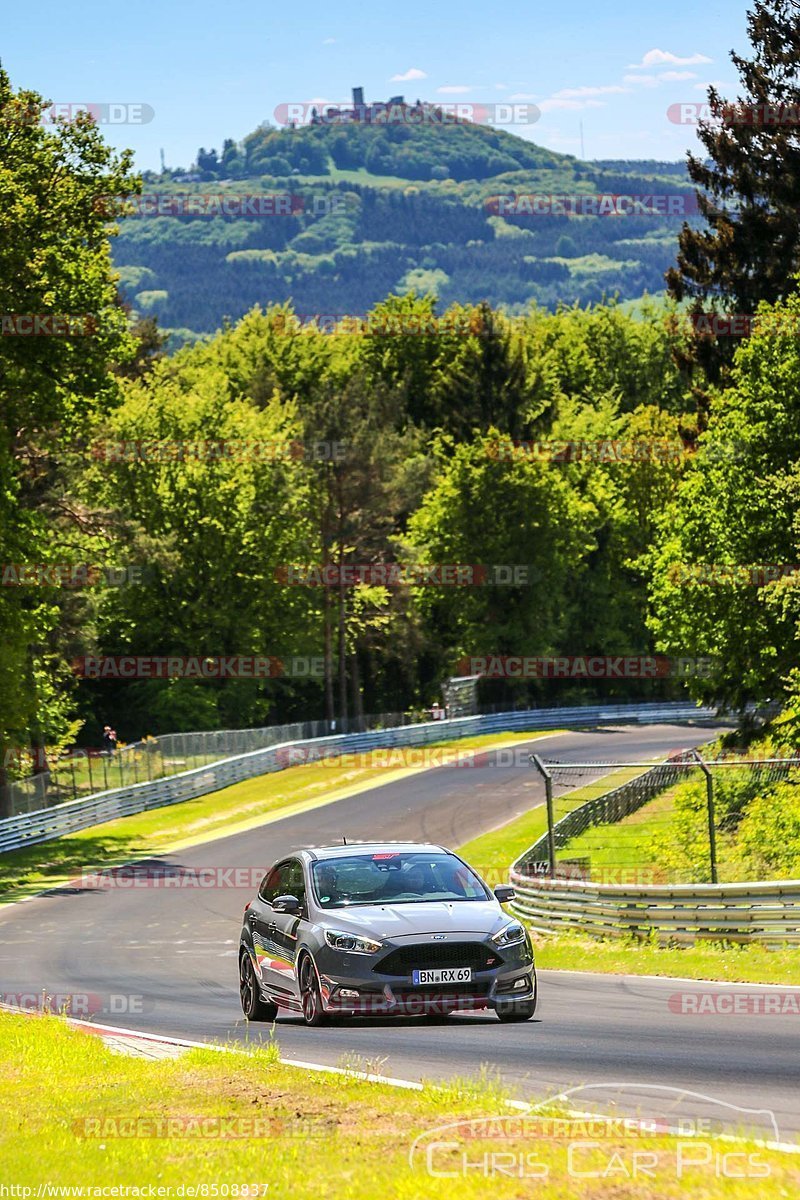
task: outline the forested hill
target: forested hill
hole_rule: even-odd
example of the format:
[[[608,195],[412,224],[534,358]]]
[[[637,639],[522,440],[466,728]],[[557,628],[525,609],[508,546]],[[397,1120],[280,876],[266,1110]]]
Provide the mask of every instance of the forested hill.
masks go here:
[[[435,126],[332,124],[279,129],[264,124],[239,143],[227,139],[220,151],[201,149],[191,170],[148,174],[135,214],[124,219],[113,249],[125,297],[141,315],[153,315],[179,339],[217,329],[227,317],[236,319],[254,305],[292,300],[299,313],[363,313],[390,292],[432,292],[446,305],[484,300],[518,314],[534,302],[552,309],[561,301],[586,303],[614,293],[627,300],[662,291],[664,271],[674,262],[678,230],[694,194],[682,164],[620,161],[587,163],[549,151],[506,131],[462,122]],[[592,197],[634,197],[640,211],[621,215],[592,215]],[[585,196],[588,215],[564,214],[559,205]],[[664,212],[676,195],[675,216]]]

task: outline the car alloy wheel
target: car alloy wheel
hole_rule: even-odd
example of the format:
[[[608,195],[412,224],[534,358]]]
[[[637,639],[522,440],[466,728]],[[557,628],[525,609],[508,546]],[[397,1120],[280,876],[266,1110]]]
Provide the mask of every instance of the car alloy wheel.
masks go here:
[[[310,1026],[318,1026],[325,1023],[326,1017],[323,1008],[316,971],[310,956],[306,955],[303,959],[300,974],[300,986],[302,1010],[305,1023]]]
[[[257,1021],[274,1021],[277,1015],[277,1006],[262,999],[259,985],[249,953],[243,953],[240,958],[240,998],[243,1013],[248,1020]]]

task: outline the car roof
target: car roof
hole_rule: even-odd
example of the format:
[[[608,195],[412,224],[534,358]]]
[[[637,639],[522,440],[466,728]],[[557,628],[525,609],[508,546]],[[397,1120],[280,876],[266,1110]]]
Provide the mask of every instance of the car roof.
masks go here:
[[[348,857],[356,853],[382,852],[411,853],[450,853],[447,849],[439,845],[425,843],[381,841],[367,842],[353,841],[344,845],[340,844],[329,846],[307,848],[299,852],[310,862],[322,858]]]

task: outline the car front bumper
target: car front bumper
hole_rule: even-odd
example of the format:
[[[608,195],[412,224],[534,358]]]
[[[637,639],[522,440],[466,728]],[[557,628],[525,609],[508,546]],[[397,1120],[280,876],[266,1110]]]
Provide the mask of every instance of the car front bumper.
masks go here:
[[[470,982],[414,985],[410,971],[402,974],[385,974],[380,971],[381,962],[367,956],[342,953],[326,947],[316,957],[323,1008],[330,1015],[420,1015],[431,1013],[492,1009],[515,1002],[530,1002],[536,996],[536,979],[532,952],[528,941],[499,949],[488,939],[470,939],[476,946],[501,959],[498,965],[486,970],[473,970]],[[392,950],[406,948],[401,941],[386,947],[385,958]]]

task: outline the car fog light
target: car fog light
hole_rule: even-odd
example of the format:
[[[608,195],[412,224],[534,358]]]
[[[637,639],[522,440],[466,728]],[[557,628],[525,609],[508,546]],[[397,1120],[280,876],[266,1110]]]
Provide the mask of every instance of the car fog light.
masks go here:
[[[339,988],[338,993],[339,997],[343,999],[358,999],[359,995],[357,990],[346,988]]]
[[[513,990],[520,990],[527,989],[529,985],[528,979],[523,977],[515,981],[513,985]]]

